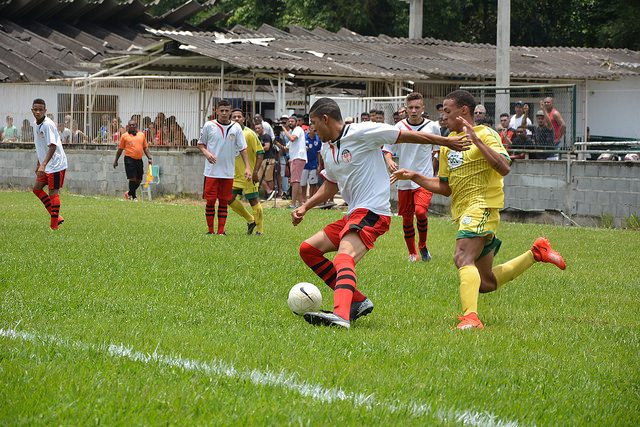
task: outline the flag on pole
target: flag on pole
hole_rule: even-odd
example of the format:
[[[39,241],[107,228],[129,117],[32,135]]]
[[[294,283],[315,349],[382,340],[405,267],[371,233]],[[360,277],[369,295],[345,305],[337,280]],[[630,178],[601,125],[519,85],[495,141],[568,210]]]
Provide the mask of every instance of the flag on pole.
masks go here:
[[[145,182],[143,185],[143,188],[146,189],[153,180],[152,166],[153,165],[149,164],[147,170]]]

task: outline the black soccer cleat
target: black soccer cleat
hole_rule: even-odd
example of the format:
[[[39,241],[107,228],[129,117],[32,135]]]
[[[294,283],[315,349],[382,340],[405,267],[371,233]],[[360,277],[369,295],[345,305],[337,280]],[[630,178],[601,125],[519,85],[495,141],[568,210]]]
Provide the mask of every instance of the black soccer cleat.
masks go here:
[[[257,225],[255,221],[254,222],[248,223],[247,226],[247,235],[251,235],[253,232],[256,226]]]
[[[320,326],[333,326],[340,327],[348,329],[350,328],[350,321],[345,319],[338,315],[332,312],[309,312],[304,314],[304,319],[309,323],[313,325]]]

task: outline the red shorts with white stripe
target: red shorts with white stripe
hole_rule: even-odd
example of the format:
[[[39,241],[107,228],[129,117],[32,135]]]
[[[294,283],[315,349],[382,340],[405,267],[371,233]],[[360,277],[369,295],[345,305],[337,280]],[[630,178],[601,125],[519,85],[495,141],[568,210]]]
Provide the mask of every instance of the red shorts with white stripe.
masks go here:
[[[233,185],[233,178],[214,178],[205,176],[204,180],[203,199],[216,201],[217,199],[229,202],[233,199],[232,191]]]
[[[429,208],[433,193],[421,187],[418,188],[411,190],[398,190],[398,215],[402,216],[407,215],[414,215],[416,206],[423,206],[425,211]]]
[[[389,230],[391,219],[389,216],[379,215],[367,209],[355,209],[352,213],[326,226],[323,230],[333,244],[338,247],[343,236],[350,231],[354,231],[358,233],[360,238],[368,249],[372,249],[377,238],[381,236]]]
[[[64,179],[66,170],[62,170],[62,171],[50,173],[46,173],[41,176],[36,175],[36,182],[44,183],[48,186],[49,190],[58,189],[63,188]]]

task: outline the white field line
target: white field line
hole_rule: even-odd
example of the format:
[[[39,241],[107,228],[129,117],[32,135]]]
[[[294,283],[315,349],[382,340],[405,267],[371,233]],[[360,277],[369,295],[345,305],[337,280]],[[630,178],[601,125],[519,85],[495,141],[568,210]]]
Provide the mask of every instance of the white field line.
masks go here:
[[[341,388],[326,388],[321,385],[298,380],[295,374],[290,374],[283,370],[279,372],[252,370],[239,370],[232,365],[215,359],[210,362],[205,362],[173,355],[164,355],[156,352],[144,353],[123,345],[109,344],[91,344],[69,340],[50,335],[43,335],[10,329],[0,328],[0,337],[46,345],[51,345],[83,351],[93,351],[114,357],[149,364],[179,368],[191,372],[201,373],[212,376],[225,377],[248,382],[257,385],[279,387],[296,392],[303,396],[322,402],[346,401],[352,403],[354,407],[364,407],[368,409],[378,408],[391,413],[406,414],[418,417],[428,415],[434,417],[443,423],[459,423],[471,426],[518,427],[518,422],[501,420],[491,413],[450,409],[438,409],[427,403],[413,401],[408,403],[377,400],[372,393],[368,395],[343,391]]]

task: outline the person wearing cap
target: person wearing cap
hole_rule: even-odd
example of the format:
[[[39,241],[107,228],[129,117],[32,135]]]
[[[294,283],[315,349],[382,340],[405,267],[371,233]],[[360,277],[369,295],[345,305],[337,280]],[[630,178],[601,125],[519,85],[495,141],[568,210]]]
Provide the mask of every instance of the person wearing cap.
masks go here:
[[[524,128],[527,136],[531,136],[532,135],[531,131],[526,129],[527,126],[532,126],[533,124],[530,119],[526,116],[525,111],[525,105],[523,101],[517,101],[515,105],[515,114],[510,118],[509,127],[513,129]],[[528,105],[526,105],[527,110],[528,112]],[[526,121],[522,122],[526,119]]]
[[[354,118],[351,116],[349,116],[345,118],[344,123],[347,124],[352,124],[354,122]]]

